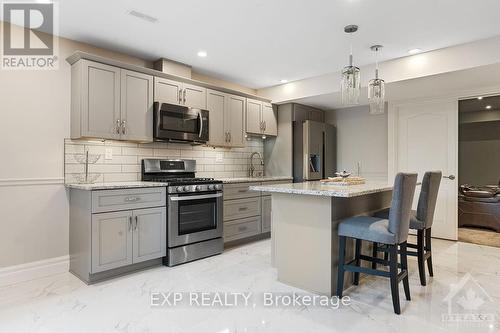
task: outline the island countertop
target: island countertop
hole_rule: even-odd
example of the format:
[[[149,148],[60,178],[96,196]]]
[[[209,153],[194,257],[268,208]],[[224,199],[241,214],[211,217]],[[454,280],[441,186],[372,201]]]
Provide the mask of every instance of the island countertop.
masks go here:
[[[393,189],[393,185],[386,182],[374,181],[368,181],[364,184],[358,185],[343,186],[328,184],[323,184],[318,181],[314,181],[310,182],[307,182],[284,184],[262,185],[256,186],[250,186],[249,190],[276,193],[319,196],[336,197],[345,197],[343,198],[355,197],[368,194],[390,191]]]
[[[99,183],[87,184],[69,183],[64,185],[68,188],[91,191],[96,190],[121,189],[137,188],[156,187],[166,187],[165,183],[157,182],[132,181],[131,181],[129,182],[119,182]]]

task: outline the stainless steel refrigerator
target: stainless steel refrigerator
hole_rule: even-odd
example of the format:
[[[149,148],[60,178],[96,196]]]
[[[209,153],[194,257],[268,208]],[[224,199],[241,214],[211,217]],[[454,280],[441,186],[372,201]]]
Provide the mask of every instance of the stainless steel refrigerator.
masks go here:
[[[293,121],[293,172],[294,182],[318,180],[334,176],[336,171],[336,128],[332,125],[315,121],[308,120],[304,121]]]

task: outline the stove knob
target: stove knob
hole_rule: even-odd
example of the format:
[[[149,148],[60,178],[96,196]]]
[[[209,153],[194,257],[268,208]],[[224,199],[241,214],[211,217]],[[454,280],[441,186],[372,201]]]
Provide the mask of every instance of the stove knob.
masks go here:
[[[174,193],[175,192],[175,188],[171,187],[168,187],[168,193]]]
[[[177,192],[183,192],[184,191],[184,187],[180,186],[179,185],[176,189]]]
[[[203,186],[194,186],[194,191],[202,191],[203,190]]]
[[[215,189],[218,190],[222,190],[222,184],[217,184],[216,186],[215,184]]]
[[[214,190],[215,189],[215,185],[211,184],[213,185],[209,185],[207,186],[208,190]]]

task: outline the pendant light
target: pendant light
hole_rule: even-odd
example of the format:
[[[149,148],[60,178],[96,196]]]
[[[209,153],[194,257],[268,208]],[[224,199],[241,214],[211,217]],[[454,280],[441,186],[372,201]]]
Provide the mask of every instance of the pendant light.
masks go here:
[[[344,67],[342,71],[341,88],[342,104],[347,105],[354,105],[359,104],[359,97],[361,88],[360,83],[360,69],[353,65],[352,40],[351,40],[349,61],[349,65]],[[344,32],[351,35],[358,30],[358,25],[349,25],[344,28]]]
[[[379,114],[383,114],[385,109],[385,81],[379,78],[378,52],[383,46],[381,45],[375,45],[370,48],[376,53],[376,61],[375,78],[369,81],[368,90],[369,113],[374,115]]]

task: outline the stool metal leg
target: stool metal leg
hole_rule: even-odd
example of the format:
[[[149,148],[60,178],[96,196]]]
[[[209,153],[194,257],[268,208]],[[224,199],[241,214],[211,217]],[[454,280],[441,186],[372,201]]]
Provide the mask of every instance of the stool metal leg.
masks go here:
[[[403,279],[403,283],[405,295],[407,300],[409,301],[411,300],[409,284],[408,270],[407,257],[407,242],[405,242],[400,244],[400,249],[401,265],[402,271],[406,271],[407,273],[405,277]]]
[[[431,228],[429,228],[425,230],[425,243],[426,257],[428,252],[429,253],[429,257],[427,259],[427,264],[429,272],[429,274],[432,278],[433,274],[432,258],[431,241]]]
[[[389,250],[390,254],[389,255],[390,277],[390,281],[392,298],[394,311],[397,315],[401,313],[399,296],[398,281],[398,249],[397,245],[389,245]]]
[[[360,267],[360,260],[361,250],[362,240],[360,239],[356,239],[355,244],[355,265],[359,267]],[[359,272],[355,272],[354,275],[354,279],[353,283],[354,285],[358,285],[359,283]]]
[[[377,258],[378,256],[378,244],[377,242],[373,242],[372,256],[373,258]],[[377,264],[376,262],[372,262],[372,269],[376,269],[377,268]]]
[[[339,256],[338,269],[337,286],[337,290],[336,294],[340,299],[342,297],[344,281],[344,273],[345,255],[346,241],[346,237],[344,236],[339,236]]]
[[[418,230],[417,233],[417,255],[418,267],[421,285],[424,286],[426,285],[425,266],[425,262],[424,241],[424,230]]]

